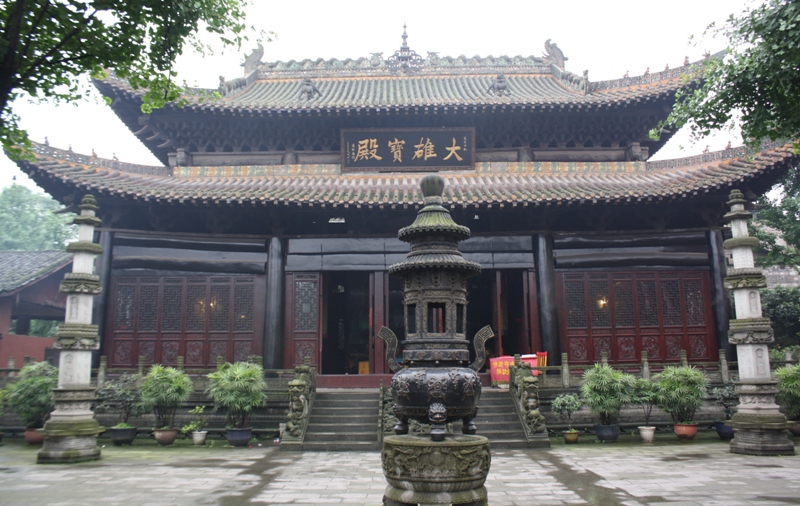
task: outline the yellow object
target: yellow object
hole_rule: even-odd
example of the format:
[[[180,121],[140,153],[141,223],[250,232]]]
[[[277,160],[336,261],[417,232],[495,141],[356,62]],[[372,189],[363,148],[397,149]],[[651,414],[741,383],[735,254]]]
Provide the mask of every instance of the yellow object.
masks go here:
[[[358,364],[358,373],[359,375],[364,374],[370,374],[369,361],[360,361]]]

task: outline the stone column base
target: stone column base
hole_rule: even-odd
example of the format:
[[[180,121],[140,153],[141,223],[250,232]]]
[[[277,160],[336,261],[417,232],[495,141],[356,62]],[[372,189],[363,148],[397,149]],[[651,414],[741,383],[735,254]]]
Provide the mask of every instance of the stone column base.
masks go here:
[[[101,451],[96,442],[96,436],[105,430],[99,425],[95,419],[78,421],[48,421],[42,431],[45,435],[44,445],[37,455],[37,463],[43,464],[48,463],[72,463],[96,460],[101,459]]]
[[[794,444],[789,440],[787,428],[791,425],[782,414],[758,415],[737,413],[731,421],[731,425],[734,429],[734,437],[730,445],[730,452],[748,455],[765,456],[795,455]]]

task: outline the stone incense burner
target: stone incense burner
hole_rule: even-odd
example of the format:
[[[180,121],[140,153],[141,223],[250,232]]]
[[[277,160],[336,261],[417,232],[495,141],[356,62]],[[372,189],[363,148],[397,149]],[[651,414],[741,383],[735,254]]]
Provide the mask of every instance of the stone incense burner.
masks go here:
[[[434,441],[443,441],[446,433],[445,424],[462,419],[462,434],[476,434],[476,428],[473,422],[481,392],[481,385],[477,372],[485,361],[485,342],[494,335],[488,325],[478,332],[473,340],[477,359],[470,365],[469,343],[466,337],[467,305],[467,279],[481,272],[480,264],[465,260],[456,244],[470,236],[470,229],[455,223],[442,203],[444,179],[437,175],[423,177],[421,184],[425,206],[420,210],[414,223],[400,230],[397,237],[412,245],[406,261],[390,266],[389,273],[403,279],[406,332],[406,338],[403,342],[403,367],[395,360],[398,343],[397,336],[384,326],[378,335],[387,343],[387,362],[395,373],[392,384],[396,415],[399,421],[394,429],[397,434],[408,434],[408,419],[431,424],[430,438]]]

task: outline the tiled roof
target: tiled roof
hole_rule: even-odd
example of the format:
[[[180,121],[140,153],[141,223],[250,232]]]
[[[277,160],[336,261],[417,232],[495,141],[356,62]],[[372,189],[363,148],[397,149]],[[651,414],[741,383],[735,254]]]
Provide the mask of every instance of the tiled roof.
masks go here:
[[[279,204],[309,206],[378,206],[417,205],[423,203],[418,183],[421,175],[406,173],[372,174],[340,174],[338,165],[298,165],[271,167],[200,167],[176,168],[172,176],[126,172],[97,164],[87,164],[62,160],[40,146],[36,162],[18,162],[22,168],[43,186],[51,180],[72,191],[87,192],[105,196],[161,202],[190,202],[232,204]],[[726,158],[713,153],[704,158],[690,158],[691,166],[675,161],[674,168],[662,168],[665,162],[555,163],[542,162],[498,163],[479,163],[474,171],[439,173],[446,179],[445,202],[461,206],[567,204],[603,201],[608,202],[644,201],[678,198],[723,189],[767,176],[772,180],[790,164],[799,160],[788,145],[769,148],[757,154],[748,156],[736,149],[725,151],[734,157]]]
[[[0,256],[0,294],[17,289],[38,279],[72,262],[72,254],[64,251],[1,251]]]
[[[265,112],[374,109],[387,110],[421,107],[455,107],[510,106],[526,109],[575,108],[601,108],[621,106],[673,96],[675,91],[688,83],[686,76],[695,74],[701,66],[695,63],[663,71],[615,80],[595,82],[534,58],[510,57],[488,58],[495,64],[475,63],[486,59],[460,57],[452,60],[460,64],[425,66],[413,74],[393,73],[384,68],[370,68],[367,60],[344,60],[339,66],[327,61],[321,67],[310,61],[278,63],[222,85],[223,99],[207,99],[192,106],[220,112],[236,112],[260,110]],[[104,94],[114,93],[134,100],[138,95],[125,81],[110,78],[96,83]],[[508,84],[499,92],[492,87],[501,73]],[[310,79],[316,91],[303,94],[305,78]],[[218,90],[195,90],[195,94],[208,94]],[[190,101],[197,101],[195,96],[189,96]],[[283,66],[283,70],[271,70]]]

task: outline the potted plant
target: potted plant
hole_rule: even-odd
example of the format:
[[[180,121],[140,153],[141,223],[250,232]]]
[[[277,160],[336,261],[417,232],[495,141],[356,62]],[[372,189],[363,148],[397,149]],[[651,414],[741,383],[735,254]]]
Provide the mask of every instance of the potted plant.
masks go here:
[[[209,432],[203,429],[207,426],[207,421],[203,416],[205,407],[200,405],[199,405],[189,411],[189,414],[194,415],[195,419],[181,428],[181,432],[186,435],[191,433],[194,445],[204,445],[208,433]]]
[[[647,443],[653,443],[656,427],[650,425],[649,422],[653,407],[657,404],[657,391],[655,383],[649,379],[645,378],[638,378],[634,381],[633,390],[633,401],[641,406],[644,417],[644,425],[637,427],[642,442]]]
[[[726,440],[732,439],[734,435],[733,427],[725,422],[731,419],[734,413],[734,409],[738,404],[738,398],[732,383],[730,383],[721,388],[717,387],[713,388],[711,392],[715,399],[714,404],[722,407],[724,414],[724,421],[714,421],[716,431],[721,439]]]
[[[178,430],[175,426],[175,415],[178,407],[189,398],[193,390],[191,378],[183,371],[172,367],[165,367],[159,364],[154,364],[142,382],[140,389],[142,400],[142,405],[145,410],[152,410],[155,416],[155,438],[160,445],[165,446],[172,444],[177,437]]]
[[[665,411],[670,414],[674,423],[674,430],[679,439],[686,441],[693,439],[697,432],[697,426],[694,422],[694,414],[701,404],[708,385],[708,381],[704,373],[691,366],[667,366],[654,378],[657,386],[658,405]]]
[[[579,431],[571,427],[571,416],[581,408],[583,404],[579,397],[573,394],[561,394],[552,402],[551,409],[553,413],[557,415],[559,419],[567,421],[568,425],[568,430],[562,432],[565,443],[570,444],[577,443],[579,436]]]
[[[97,395],[102,400],[101,404],[97,407],[97,411],[118,410],[117,424],[106,430],[114,446],[131,445],[135,438],[138,428],[128,423],[131,416],[138,416],[141,412],[141,395],[137,387],[138,375],[126,373],[115,380],[107,381],[102,388],[98,390]]]
[[[227,421],[226,434],[229,444],[236,446],[246,446],[250,440],[252,428],[248,425],[253,408],[260,406],[266,398],[265,390],[266,386],[263,369],[260,365],[246,362],[237,362],[232,364],[226,363],[213,373],[208,374],[209,386],[206,392],[215,404],[215,408],[225,408],[227,412]]]
[[[800,364],[781,367],[776,370],[778,394],[778,401],[785,411],[786,415],[789,420],[795,421],[794,426],[788,429],[796,436],[800,435]]]
[[[27,365],[21,369],[17,378],[8,388],[5,397],[5,404],[19,416],[25,425],[25,440],[30,444],[41,444],[44,440],[44,435],[35,430],[42,428],[55,407],[53,391],[57,386],[58,380],[58,369],[46,362],[40,362]]]
[[[606,442],[612,442],[616,441],[620,433],[617,421],[622,406],[631,402],[633,389],[634,376],[614,369],[606,364],[595,364],[594,367],[585,371],[581,383],[581,394],[585,403],[591,411],[599,416],[600,424],[596,426],[596,433],[599,440]]]

